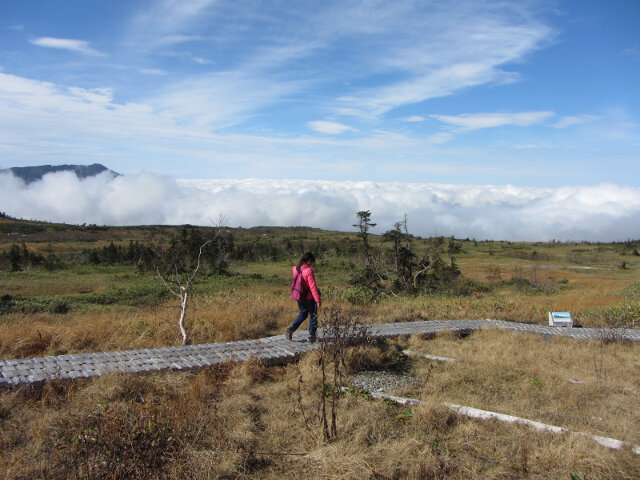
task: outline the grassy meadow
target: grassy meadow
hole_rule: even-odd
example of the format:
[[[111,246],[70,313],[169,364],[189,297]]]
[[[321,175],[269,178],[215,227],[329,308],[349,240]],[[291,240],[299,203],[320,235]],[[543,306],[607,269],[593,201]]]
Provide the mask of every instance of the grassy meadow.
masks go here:
[[[45,478],[340,478],[361,479],[510,478],[625,479],[640,478],[640,458],[629,450],[609,450],[580,435],[541,433],[522,426],[462,418],[442,405],[452,403],[519,416],[591,434],[610,437],[640,445],[640,345],[615,342],[554,339],[497,331],[482,331],[463,338],[446,333],[432,338],[416,336],[354,348],[346,357],[345,377],[363,370],[381,370],[417,378],[416,382],[391,393],[422,399],[427,405],[409,408],[371,399],[362,392],[347,393],[338,400],[338,436],[327,442],[322,435],[320,400],[324,390],[316,352],[304,356],[298,364],[271,368],[254,362],[183,372],[136,375],[113,374],[90,380],[61,382],[0,393],[0,477],[10,479]],[[297,309],[289,295],[290,270],[303,250],[317,253],[316,277],[323,294],[323,310],[335,307],[367,324],[416,320],[493,318],[545,325],[548,311],[571,311],[578,325],[637,328],[640,317],[640,241],[611,244],[506,242],[444,239],[441,255],[446,264],[453,260],[462,275],[447,288],[436,291],[394,292],[392,288],[373,298],[367,290],[351,284],[352,274],[362,266],[361,241],[354,232],[328,232],[315,229],[263,227],[231,230],[235,244],[226,275],[203,275],[195,286],[186,320],[193,344],[237,340],[280,334],[293,319]],[[56,225],[0,218],[0,252],[7,252],[16,244],[47,259],[42,265],[0,270],[0,359],[176,345],[181,341],[177,325],[177,300],[170,296],[154,272],[124,264],[86,261],[92,252],[156,238],[166,241],[181,227],[109,227]],[[393,276],[392,242],[378,235],[369,237],[376,256]],[[403,356],[402,349],[456,358],[456,362],[440,363]],[[413,248],[419,257],[430,247],[431,239],[411,238]]]

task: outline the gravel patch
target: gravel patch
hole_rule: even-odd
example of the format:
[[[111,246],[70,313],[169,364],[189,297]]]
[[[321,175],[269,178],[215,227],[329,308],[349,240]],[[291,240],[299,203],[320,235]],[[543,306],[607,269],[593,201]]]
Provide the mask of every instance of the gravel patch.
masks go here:
[[[380,392],[389,393],[402,388],[417,385],[421,383],[421,379],[413,375],[405,375],[394,372],[384,371],[365,371],[354,374],[349,377],[349,381],[353,387],[366,390],[370,392]]]

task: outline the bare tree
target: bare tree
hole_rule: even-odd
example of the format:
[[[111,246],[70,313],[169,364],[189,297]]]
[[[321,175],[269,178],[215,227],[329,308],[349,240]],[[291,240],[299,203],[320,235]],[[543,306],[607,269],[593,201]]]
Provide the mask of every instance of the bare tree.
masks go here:
[[[179,299],[179,308],[180,312],[178,322],[184,345],[190,343],[185,322],[191,289],[203,273],[214,274],[226,274],[228,265],[227,261],[229,253],[233,250],[233,239],[228,232],[220,228],[224,218],[219,217],[218,224],[213,233],[209,231],[204,233],[198,228],[184,228],[167,243],[155,243],[153,249],[153,258],[150,263],[154,271],[169,293]]]
[[[199,275],[201,264],[203,250],[212,240],[208,240],[200,245],[194,265],[187,270],[187,256],[183,248],[171,248],[164,250],[161,248],[156,250],[156,257],[158,261],[154,263],[154,270],[163,283],[167,290],[173,295],[178,298],[180,302],[179,306],[180,310],[178,325],[182,336],[182,345],[186,345],[190,342],[185,323],[189,296],[192,287]]]

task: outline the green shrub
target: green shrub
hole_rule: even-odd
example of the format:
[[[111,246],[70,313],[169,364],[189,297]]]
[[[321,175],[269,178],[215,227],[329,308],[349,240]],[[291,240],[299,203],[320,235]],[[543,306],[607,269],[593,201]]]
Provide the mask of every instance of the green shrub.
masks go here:
[[[108,406],[99,405],[98,410],[78,417],[73,424],[59,425],[59,430],[66,432],[61,438],[51,439],[57,451],[63,452],[62,463],[58,465],[58,469],[63,468],[70,477],[75,473],[75,478],[120,479],[139,479],[168,478],[164,468],[173,462],[183,449],[183,441],[185,434],[175,425],[162,407],[145,404],[138,404],[132,407]]]
[[[476,293],[485,293],[490,291],[490,289],[486,284],[464,277],[455,277],[446,287],[447,291],[452,295],[459,296],[469,296]]]
[[[71,310],[71,303],[67,301],[64,297],[49,296],[29,297],[4,295],[0,300],[0,314],[6,314],[15,312],[28,313],[26,314],[37,313],[66,314]]]
[[[634,301],[622,305],[608,306],[589,309],[581,313],[581,318],[588,318],[608,328],[624,328],[633,327],[640,324],[640,301]]]
[[[162,285],[156,284],[141,284],[143,285],[113,286],[104,291],[85,294],[78,294],[54,296],[17,296],[5,295],[0,298],[0,314],[6,314],[14,312],[18,312],[30,314],[37,313],[65,314],[74,311],[90,310],[92,306],[104,306],[115,305],[124,306],[157,305],[167,300],[170,294]]]
[[[0,314],[7,314],[12,312],[15,306],[15,302],[13,296],[9,295],[10,294],[5,294],[0,297]]]
[[[376,292],[373,290],[364,286],[354,286],[352,287],[348,287],[344,292],[344,299],[350,303],[354,305],[364,306],[371,303],[375,300],[376,296]]]
[[[553,293],[556,291],[556,287],[552,285],[541,285],[530,281],[524,278],[512,278],[512,279],[498,283],[502,287],[513,288],[516,292],[528,295],[545,294]]]
[[[635,298],[640,298],[640,282],[636,282],[636,283],[631,284],[622,289],[621,294],[626,297]]]
[[[81,296],[81,302],[89,304],[110,305],[116,304],[133,306],[145,304],[148,305],[156,305],[168,299],[169,293],[163,285],[157,284],[144,284],[142,285],[113,286],[103,291]]]

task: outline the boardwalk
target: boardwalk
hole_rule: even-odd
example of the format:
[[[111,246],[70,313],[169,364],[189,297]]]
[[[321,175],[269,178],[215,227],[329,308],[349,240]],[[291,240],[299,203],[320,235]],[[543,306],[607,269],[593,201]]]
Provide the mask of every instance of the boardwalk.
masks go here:
[[[138,373],[174,369],[178,370],[198,368],[228,362],[240,362],[253,357],[270,364],[282,364],[294,361],[302,354],[320,346],[306,341],[306,332],[297,332],[291,342],[282,335],[253,340],[174,347],[54,356],[0,361],[0,387],[13,387],[43,382],[49,380],[62,379],[88,378],[111,372],[123,372]],[[370,325],[371,334],[376,337],[395,337],[419,333],[432,334],[444,330],[469,332],[483,328],[496,328],[547,335],[558,335],[585,340],[602,338],[603,334],[612,333],[590,328],[569,328],[542,326],[495,320],[435,320],[428,321]],[[620,330],[615,332],[616,337],[632,341],[640,341],[640,330]]]

